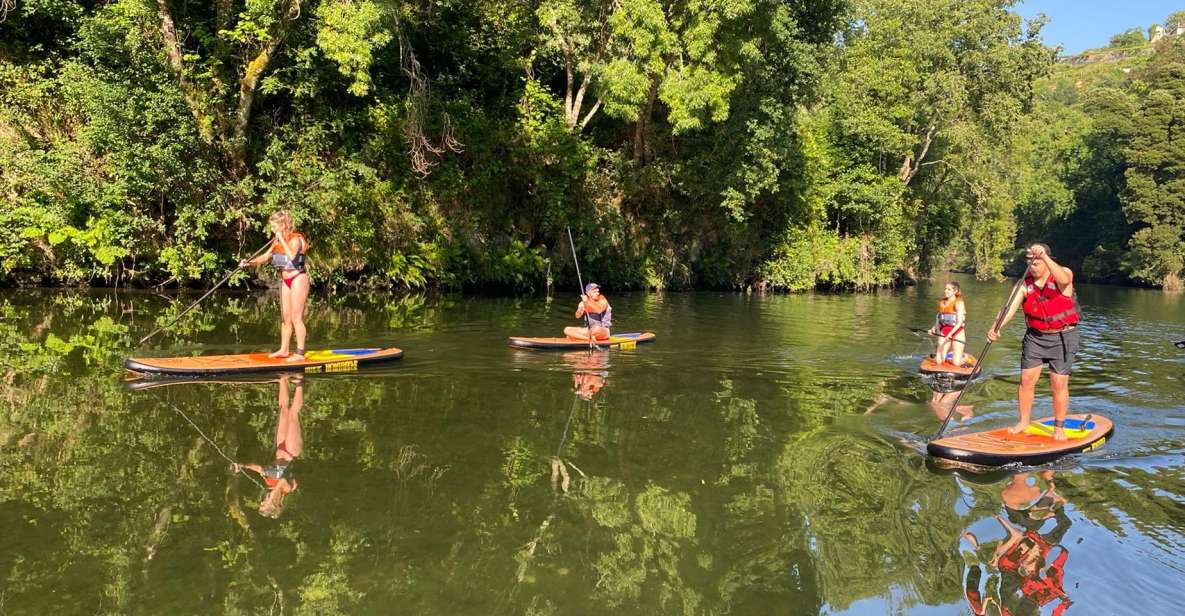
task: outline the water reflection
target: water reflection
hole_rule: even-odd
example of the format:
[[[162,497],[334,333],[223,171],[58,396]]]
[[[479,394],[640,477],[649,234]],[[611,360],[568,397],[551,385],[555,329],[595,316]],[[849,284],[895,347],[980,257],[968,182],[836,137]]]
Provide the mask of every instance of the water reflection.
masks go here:
[[[254,472],[263,480],[265,487],[260,499],[258,510],[261,515],[271,518],[278,518],[283,512],[287,496],[296,490],[299,484],[293,472],[294,463],[303,450],[303,438],[300,422],[300,414],[304,400],[303,376],[282,374],[278,378],[279,389],[278,394],[279,413],[277,417],[272,462],[266,466],[248,462],[232,462],[232,470],[236,473],[247,471]],[[289,384],[295,386],[290,395]]]
[[[590,400],[605,386],[608,375],[609,361],[609,351],[582,351],[563,353],[563,363],[573,370],[573,389],[575,394],[585,400]]]
[[[1006,482],[1001,492],[1004,514],[993,516],[1000,529],[976,535],[970,528],[961,535],[960,547],[966,566],[964,576],[964,593],[967,604],[973,614],[1013,615],[1041,613],[1047,605],[1053,605],[1052,614],[1061,615],[1073,603],[1065,589],[1065,569],[1070,551],[1062,544],[1072,522],[1066,511],[1067,499],[1058,493],[1053,471],[1037,473],[1017,473]]]

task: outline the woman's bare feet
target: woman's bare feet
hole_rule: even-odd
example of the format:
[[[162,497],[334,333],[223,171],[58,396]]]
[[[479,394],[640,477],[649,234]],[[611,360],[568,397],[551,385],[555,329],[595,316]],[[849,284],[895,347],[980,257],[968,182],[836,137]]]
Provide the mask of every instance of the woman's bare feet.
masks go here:
[[[960,421],[966,421],[970,420],[973,416],[973,407],[970,405],[960,405],[957,409],[957,411],[960,415]]]
[[[1007,430],[1011,434],[1018,434],[1024,432],[1028,426],[1028,422],[1019,422]]]
[[[278,350],[268,354],[268,358],[286,358],[290,356],[290,352],[286,350]]]
[[[1053,438],[1056,441],[1064,441],[1068,440],[1063,428],[1059,427],[1054,429]]]
[[[287,358],[287,362],[293,362],[302,361],[305,359],[304,355],[298,352],[290,355]]]

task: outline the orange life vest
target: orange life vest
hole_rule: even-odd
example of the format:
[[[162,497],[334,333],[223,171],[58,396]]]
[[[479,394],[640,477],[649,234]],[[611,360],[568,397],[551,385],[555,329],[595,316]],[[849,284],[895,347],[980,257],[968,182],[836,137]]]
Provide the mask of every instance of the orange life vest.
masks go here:
[[[1025,299],[1023,305],[1027,327],[1041,331],[1056,330],[1079,324],[1079,315],[1075,298],[1064,296],[1050,275],[1042,289],[1038,289],[1034,278],[1030,275],[1025,278]]]
[[[957,322],[957,307],[960,297],[956,295],[949,302],[939,299],[938,304],[938,320],[941,325],[946,326],[954,326]]]
[[[308,246],[307,241],[301,233],[294,231],[285,236],[285,240],[290,246],[295,248],[296,252],[294,258],[288,259],[282,243],[277,240],[273,242],[272,251],[272,264],[276,267],[285,270],[295,270],[303,272],[305,269],[305,255]],[[299,240],[299,243],[295,246],[292,245]]]
[[[300,246],[298,246],[296,251],[299,255],[307,252],[307,241],[303,235],[303,234],[297,231],[293,231],[286,235],[284,239],[291,246],[295,239],[300,239]],[[285,253],[283,245],[277,240],[273,242],[272,253]]]

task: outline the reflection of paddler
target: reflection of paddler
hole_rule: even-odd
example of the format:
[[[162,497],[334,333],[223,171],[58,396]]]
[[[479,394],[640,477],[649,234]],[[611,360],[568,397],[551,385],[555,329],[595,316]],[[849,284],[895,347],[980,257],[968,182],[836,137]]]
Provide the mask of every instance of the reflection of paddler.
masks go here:
[[[606,340],[610,337],[611,315],[611,307],[607,299],[601,294],[599,285],[591,282],[585,286],[585,291],[575,313],[575,319],[585,318],[587,327],[567,327],[564,331],[566,338],[577,340],[588,340],[590,335],[599,340]]]
[[[564,359],[566,364],[573,368],[573,391],[582,399],[589,400],[604,387],[608,373],[609,360],[608,353],[582,351],[564,354]]]
[[[1035,483],[1029,483],[1030,473],[1016,473],[1002,491],[1002,497],[1009,520],[1018,525],[1031,530],[1040,528],[1044,520],[1056,516],[1055,510],[1067,503],[1066,499],[1057,493],[1052,470],[1040,473],[1040,477],[1047,482],[1048,487],[1043,490]]]
[[[279,377],[279,410],[272,463],[265,467],[257,464],[249,463],[234,463],[231,468],[236,472],[243,470],[250,470],[260,475],[266,486],[259,505],[259,513],[265,517],[278,518],[283,511],[286,496],[298,488],[298,482],[292,472],[293,463],[303,450],[303,441],[299,417],[300,411],[303,405],[303,379],[300,375],[290,376],[285,374]],[[288,387],[289,379],[296,385],[290,401]]]

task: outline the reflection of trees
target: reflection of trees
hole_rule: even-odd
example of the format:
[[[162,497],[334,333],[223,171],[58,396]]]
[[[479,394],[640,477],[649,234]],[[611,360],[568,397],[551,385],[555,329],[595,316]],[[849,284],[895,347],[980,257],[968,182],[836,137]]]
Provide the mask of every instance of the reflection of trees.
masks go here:
[[[258,459],[272,450],[276,385],[186,385],[128,394],[118,384],[125,340],[115,329],[122,309],[116,300],[92,303],[73,296],[43,312],[42,305],[0,299],[0,362],[0,384],[0,523],[36,541],[37,550],[0,550],[0,571],[9,608],[70,613],[102,601],[100,612],[338,613],[597,613],[608,609],[629,613],[813,613],[844,608],[861,599],[892,595],[908,606],[959,601],[960,567],[954,542],[968,522],[996,512],[1000,486],[963,485],[929,474],[914,453],[866,432],[861,414],[879,387],[808,366],[780,379],[711,376],[714,392],[703,396],[705,373],[618,375],[594,403],[580,402],[566,427],[572,401],[568,372],[554,371],[554,392],[532,382],[500,388],[492,401],[488,381],[388,379],[363,375],[306,379],[301,485],[278,522],[257,515],[258,488],[227,471],[225,461],[175,413],[157,401],[162,397],[182,407],[227,454]],[[1180,509],[1173,496],[1185,493],[1183,470],[1093,470],[1091,484],[1070,473],[1059,485],[1080,511],[1118,533],[1143,525],[1176,528]],[[365,314],[413,328],[445,319],[433,302],[376,312],[366,298],[341,300],[340,332],[355,331]],[[249,338],[271,340],[275,302],[243,302],[243,328],[258,328]],[[574,467],[568,491],[552,486],[554,457]],[[227,317],[211,309],[211,323],[225,329]]]
[[[960,567],[948,546],[964,525],[955,511],[956,493],[940,482],[935,482],[920,465],[867,436],[846,432],[814,433],[787,444],[777,462],[778,477],[786,498],[800,509],[813,547],[821,592],[826,602],[839,610],[859,599],[884,595],[889,588],[896,586],[910,590],[909,604],[946,602],[956,599]]]

